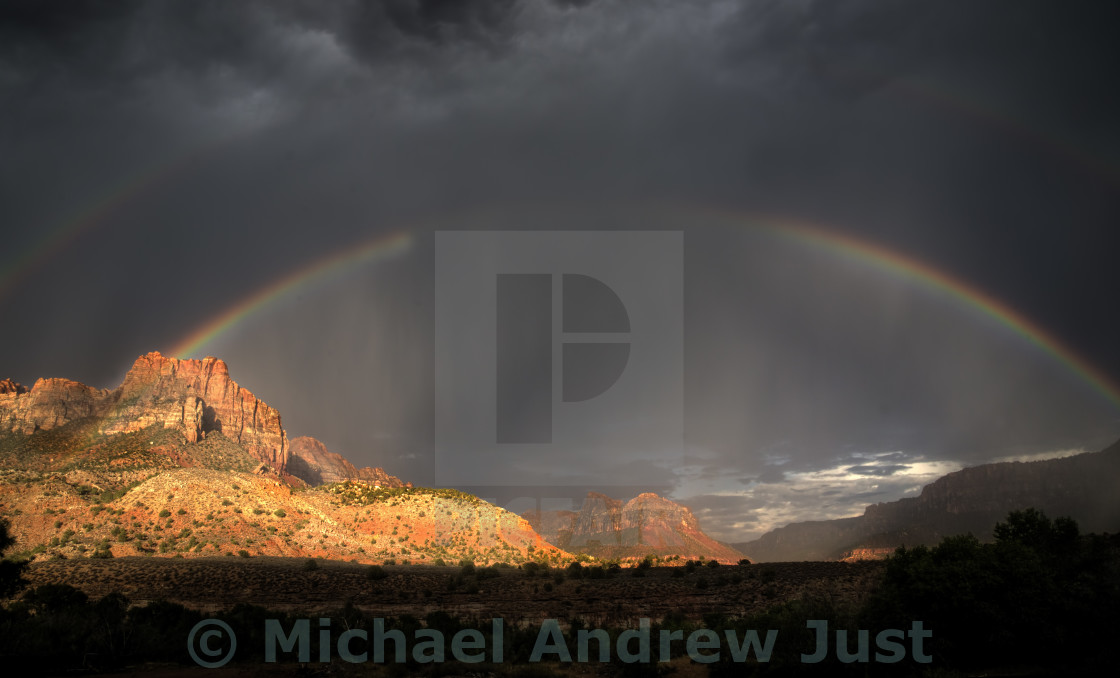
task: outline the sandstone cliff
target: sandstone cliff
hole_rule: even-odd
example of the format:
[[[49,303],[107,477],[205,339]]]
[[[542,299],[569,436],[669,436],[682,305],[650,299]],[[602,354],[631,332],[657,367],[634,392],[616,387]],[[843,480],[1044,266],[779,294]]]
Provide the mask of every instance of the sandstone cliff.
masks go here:
[[[733,545],[755,561],[835,560],[857,554],[881,554],[899,545],[937,544],[945,536],[970,532],[981,539],[990,539],[993,526],[1012,511],[1035,506],[1052,517],[1069,516],[1077,520],[1083,532],[1120,532],[1120,442],[1100,452],[1083,454],[1065,458],[1031,462],[1004,462],[968,468],[948,474],[925,487],[919,496],[868,506],[863,515],[835,520],[794,523],[767,533],[757,540]]]
[[[75,420],[93,416],[101,416],[109,409],[112,393],[106,389],[100,390],[67,379],[50,378],[37,380],[30,390],[9,380],[0,383],[0,430],[28,434],[41,430],[48,430]]]
[[[39,379],[29,391],[6,379],[0,390],[0,431],[26,434],[48,430],[87,418],[99,418],[98,432],[104,434],[129,433],[154,426],[181,429],[189,442],[197,442],[213,431],[219,431],[228,439],[238,444],[261,462],[283,473],[288,463],[288,442],[278,412],[230,379],[227,364],[218,359],[186,360],[165,357],[155,352],[138,358],[119,387],[115,390],[97,389],[66,379]]]
[[[289,442],[289,455],[288,472],[313,486],[350,480],[361,480],[380,487],[396,488],[401,487],[412,487],[411,483],[406,483],[378,467],[364,467],[359,469],[341,455],[329,451],[322,442],[312,437],[303,436],[294,438]]]
[[[676,555],[686,559],[704,558],[733,564],[743,557],[738,551],[707,536],[700,528],[698,521],[688,508],[652,493],[644,493],[624,503],[601,494],[590,492],[578,513],[568,511],[530,512],[525,515],[534,528],[550,542],[567,551],[584,553],[601,558],[641,558],[647,555],[669,556]]]
[[[0,395],[11,394],[21,394],[27,392],[27,388],[17,382],[15,382],[10,379],[0,380]]]
[[[152,353],[137,358],[119,388],[101,391],[66,379],[41,379],[30,389],[9,380],[0,381],[0,518],[11,520],[12,532],[31,555],[39,558],[155,554],[189,557],[227,554],[338,558],[366,562],[457,562],[464,559],[482,563],[561,562],[570,556],[545,541],[523,518],[461,491],[415,488],[379,468],[358,468],[313,438],[298,438],[290,445],[277,412],[231,379],[225,362],[216,359],[180,360]]]

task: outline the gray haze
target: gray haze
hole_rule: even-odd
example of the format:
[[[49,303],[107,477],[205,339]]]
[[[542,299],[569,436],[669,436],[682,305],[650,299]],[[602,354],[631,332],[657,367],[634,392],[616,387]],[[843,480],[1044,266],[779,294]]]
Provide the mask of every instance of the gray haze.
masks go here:
[[[465,229],[680,230],[684,241],[684,447],[676,463],[607,458],[601,463],[690,505],[713,536],[737,541],[792,520],[852,515],[867,504],[913,494],[935,477],[964,465],[1098,449],[1120,436],[1120,409],[1055,357],[975,307],[905,276],[747,224],[799,221],[899,252],[995,297],[1046,330],[1113,382],[1120,380],[1117,251],[1120,216],[1120,102],[1116,3],[885,1],[386,0],[382,2],[0,1],[0,378],[70,377],[101,387],[115,386],[138,354],[171,348],[239,301],[319,260],[390,233],[410,233],[408,250],[322,277],[262,308],[186,357],[222,356],[237,381],[280,410],[289,435],[313,435],[359,464],[378,465],[419,485],[433,482],[435,231]],[[549,486],[554,461],[541,466],[539,486]]]

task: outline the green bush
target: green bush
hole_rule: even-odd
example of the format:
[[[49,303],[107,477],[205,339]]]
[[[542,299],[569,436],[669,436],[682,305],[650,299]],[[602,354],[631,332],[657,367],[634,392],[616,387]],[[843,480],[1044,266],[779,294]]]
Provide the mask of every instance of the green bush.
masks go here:
[[[1120,605],[1120,543],[1110,537],[1081,537],[1076,523],[1065,517],[1052,521],[1035,509],[1013,512],[994,528],[995,543],[983,544],[971,535],[950,536],[934,547],[899,548],[887,561],[883,581],[865,609],[865,622],[900,628],[918,618],[934,631],[928,650],[941,665],[980,670],[1020,665],[1026,657],[1033,666],[1103,668],[1104,649],[1112,643],[1113,613]]]
[[[17,592],[27,584],[22,575],[27,566],[27,561],[4,560],[0,560],[0,598],[6,598]],[[0,519],[0,556],[15,544],[15,539],[9,534],[9,522],[5,519]]]

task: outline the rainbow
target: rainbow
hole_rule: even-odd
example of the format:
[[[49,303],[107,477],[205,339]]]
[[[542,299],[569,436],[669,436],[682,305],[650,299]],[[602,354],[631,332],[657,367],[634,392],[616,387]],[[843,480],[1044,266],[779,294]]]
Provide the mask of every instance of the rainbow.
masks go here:
[[[833,257],[845,258],[932,291],[963,307],[990,319],[1057,361],[1120,410],[1120,388],[1108,375],[1096,368],[1052,334],[1007,304],[971,284],[907,255],[838,230],[785,217],[755,216],[726,210],[668,206],[649,212],[656,220],[664,220],[668,214],[677,221],[702,227],[725,225],[737,228],[752,228],[824,252]],[[410,243],[409,231],[401,231],[377,239],[355,250],[347,249],[314,262],[300,270],[265,286],[206,322],[175,345],[169,354],[179,356],[196,353],[205,344],[231,329],[250,315],[283,296],[332,272],[375,258],[383,258],[406,249]]]
[[[45,229],[44,235],[17,256],[0,266],[0,299],[6,296],[25,278],[78,239],[82,234],[106,223],[133,200],[171,182],[212,154],[216,150],[225,147],[234,137],[227,136],[197,147],[181,155],[174,155],[172,160],[154,163],[116,183],[105,195],[65,218],[56,227]]]
[[[233,328],[248,317],[290,293],[333,274],[341,274],[362,264],[387,259],[406,251],[411,247],[412,237],[408,231],[399,231],[380,235],[357,247],[349,246],[343,250],[316,260],[291,274],[280,278],[260,288],[211,318],[178,342],[168,352],[168,356],[187,357],[199,351],[204,345]]]
[[[777,236],[884,272],[941,294],[962,306],[994,320],[1011,332],[1055,359],[1117,408],[1120,409],[1120,386],[1107,374],[1092,365],[1052,334],[1007,304],[969,283],[904,254],[836,230],[785,217],[759,217],[714,209],[705,209],[699,214],[724,220],[735,226],[759,229]],[[682,217],[694,221],[699,212],[690,209]]]
[[[926,105],[948,111],[1017,139],[1025,144],[1062,161],[1068,166],[1077,168],[1086,174],[1114,186],[1120,186],[1120,170],[1068,136],[1027,124],[1018,118],[1003,112],[996,106],[955,92],[943,86],[937,86],[915,79],[896,79],[887,84],[887,91],[892,91]]]
[[[245,133],[239,133],[215,140],[165,162],[154,164],[120,182],[104,196],[66,218],[57,227],[45,229],[45,234],[21,253],[0,266],[0,300],[10,293],[21,281],[79,238],[82,234],[108,222],[112,216],[134,199],[166,184],[200,161]],[[910,99],[995,129],[1036,147],[1113,185],[1120,186],[1120,169],[1070,139],[1046,132],[998,109],[995,105],[953,91],[944,86],[913,79],[896,78],[889,81],[883,89],[887,94]],[[836,78],[874,76],[874,73],[830,65],[829,72]]]
[[[993,102],[984,100],[977,94],[963,92],[945,85],[913,77],[893,77],[886,80],[880,91],[889,96],[913,101],[930,108],[996,131],[1080,170],[1086,174],[1114,186],[1120,186],[1120,169],[1067,134],[1028,123],[1019,117],[1011,114]],[[823,72],[838,80],[876,80],[886,74],[868,69],[828,64]]]

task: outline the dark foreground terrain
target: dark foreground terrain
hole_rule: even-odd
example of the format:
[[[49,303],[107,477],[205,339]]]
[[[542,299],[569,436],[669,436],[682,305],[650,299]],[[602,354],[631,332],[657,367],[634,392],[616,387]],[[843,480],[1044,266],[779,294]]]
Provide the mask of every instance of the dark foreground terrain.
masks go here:
[[[231,660],[209,675],[348,675],[522,678],[557,676],[877,676],[1022,676],[1111,675],[1114,671],[1115,613],[1120,607],[1120,535],[1080,533],[1076,522],[1028,509],[1013,512],[993,529],[994,541],[985,544],[971,535],[950,536],[934,547],[901,548],[883,561],[775,563],[728,565],[690,561],[674,567],[657,567],[650,558],[630,568],[573,562],[561,568],[536,562],[488,566],[367,565],[337,561],[267,557],[177,558],[173,557],[81,558],[41,561],[25,567],[13,561],[0,561],[0,583],[10,596],[0,608],[0,665],[13,674],[65,675],[139,671],[167,675],[198,673],[199,653]],[[451,653],[459,637],[475,638],[478,664]],[[447,652],[427,640],[432,634],[448,640]],[[650,652],[638,660],[643,632]],[[594,650],[588,649],[588,634],[600,634]],[[571,660],[582,647],[590,661]],[[12,578],[21,569],[24,582]]]
[[[283,611],[312,613],[340,608],[349,603],[366,614],[385,616],[415,615],[419,618],[438,610],[459,618],[503,617],[510,622],[538,624],[546,618],[579,619],[594,625],[627,625],[643,617],[659,620],[673,614],[696,623],[713,613],[742,617],[759,613],[779,602],[810,596],[823,596],[855,605],[862,604],[882,569],[882,561],[777,563],[737,566],[663,567],[611,570],[553,568],[530,571],[511,567],[471,568],[402,565],[382,567],[385,577],[371,580],[369,566],[335,561],[268,557],[183,559],[148,557],[105,559],[77,559],[33,563],[25,574],[32,588],[46,584],[70,584],[95,599],[117,591],[137,605],[160,599],[202,611],[228,609],[241,602]]]

